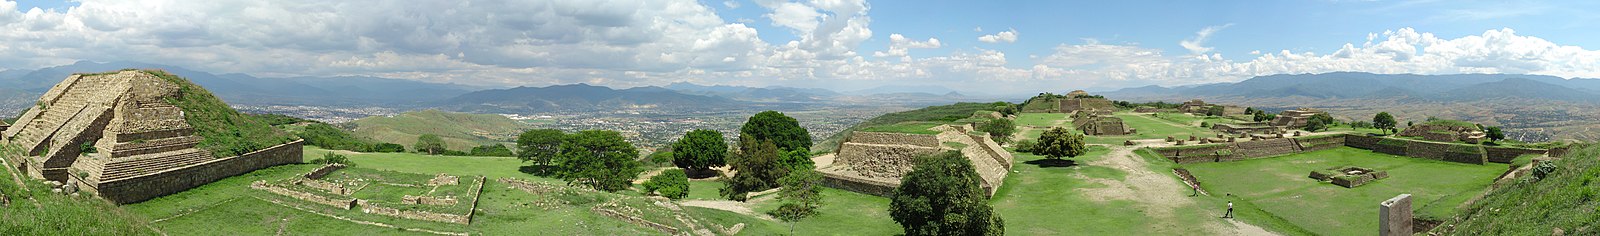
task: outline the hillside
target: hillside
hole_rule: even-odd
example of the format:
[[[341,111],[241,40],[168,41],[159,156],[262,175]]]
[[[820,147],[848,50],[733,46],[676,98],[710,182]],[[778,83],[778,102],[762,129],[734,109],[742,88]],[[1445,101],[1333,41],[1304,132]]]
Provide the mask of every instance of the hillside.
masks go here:
[[[1564,158],[1556,161],[1554,171],[1542,179],[1525,176],[1502,188],[1493,191],[1469,206],[1453,219],[1444,222],[1435,232],[1451,235],[1540,235],[1551,234],[1557,230],[1564,231],[1565,235],[1600,235],[1600,201],[1595,201],[1600,194],[1600,157],[1600,146],[1590,146],[1572,152]]]
[[[936,134],[926,129],[943,124],[954,123],[960,120],[973,117],[977,114],[998,111],[1000,106],[1008,104],[998,102],[996,103],[958,103],[940,106],[932,106],[919,109],[885,114],[870,119],[832,135],[825,139],[814,144],[811,150],[815,152],[831,152],[838,148],[839,143],[853,131],[893,132],[908,133],[917,133]]]
[[[520,87],[508,89],[495,89],[478,91],[461,95],[436,104],[454,111],[485,113],[513,113],[526,114],[552,112],[571,112],[610,111],[626,109],[679,110],[695,110],[718,109],[734,107],[743,103],[727,98],[685,94],[659,87],[642,87],[618,90],[606,87],[582,84],[541,87]]]
[[[464,151],[483,144],[514,142],[516,136],[531,126],[499,115],[459,113],[430,110],[403,113],[390,117],[377,116],[360,119],[353,122],[356,126],[354,132],[356,136],[380,142],[401,144],[411,148],[419,135],[432,134],[440,136],[451,150],[459,150]]]
[[[217,157],[234,156],[262,149],[297,139],[294,135],[274,128],[267,123],[236,111],[206,89],[184,78],[158,70],[147,70],[146,72],[178,85],[181,97],[167,99],[168,103],[181,108],[184,112],[184,118],[190,126],[194,128],[194,134],[203,138],[196,147],[210,151]]]

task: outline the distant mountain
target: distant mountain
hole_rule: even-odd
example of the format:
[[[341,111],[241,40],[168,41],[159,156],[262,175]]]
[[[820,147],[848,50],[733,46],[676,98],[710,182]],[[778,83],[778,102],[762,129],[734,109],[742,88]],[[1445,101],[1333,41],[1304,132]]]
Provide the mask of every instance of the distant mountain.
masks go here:
[[[175,66],[133,62],[117,62],[99,63],[87,61],[80,61],[74,64],[33,70],[10,70],[0,73],[0,87],[9,88],[26,93],[35,98],[73,73],[92,73],[131,68],[146,69],[161,69],[186,78],[202,86],[231,104],[244,105],[307,105],[330,106],[412,106],[424,102],[441,100],[469,92],[476,88],[460,85],[431,83],[406,80],[369,77],[308,77],[286,78],[259,78],[243,74],[228,74],[218,75]]]
[[[642,87],[618,90],[585,84],[574,84],[543,87],[523,87],[485,90],[468,93],[434,104],[439,107],[457,111],[487,113],[522,113],[608,111],[624,109],[686,110],[699,110],[729,108],[744,104],[728,98],[686,94],[660,87]]]
[[[723,85],[707,86],[680,82],[667,85],[665,88],[688,94],[714,96],[744,101],[759,102],[815,102],[828,100],[841,94],[826,89],[781,87],[776,86],[761,88],[741,86],[729,86]]]
[[[1506,74],[1417,75],[1411,74],[1378,74],[1355,72],[1334,72],[1336,73],[1258,76],[1241,82],[1170,88],[1151,86],[1124,89],[1103,93],[1107,96],[1126,99],[1210,97],[1271,98],[1303,97],[1318,99],[1351,99],[1398,98],[1433,101],[1471,101],[1506,97],[1581,102],[1600,102],[1600,79],[1565,79],[1551,76]]]

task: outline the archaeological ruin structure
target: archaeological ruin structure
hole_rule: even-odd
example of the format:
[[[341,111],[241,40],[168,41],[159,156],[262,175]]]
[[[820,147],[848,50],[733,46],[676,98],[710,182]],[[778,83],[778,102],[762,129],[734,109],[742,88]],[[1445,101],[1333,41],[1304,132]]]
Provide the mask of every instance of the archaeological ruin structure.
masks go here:
[[[1075,129],[1082,131],[1087,135],[1125,135],[1134,133],[1137,131],[1126,126],[1121,118],[1111,116],[1105,112],[1097,112],[1086,111],[1074,113],[1072,123]]]
[[[1290,129],[1300,129],[1305,127],[1309,122],[1310,117],[1325,112],[1310,108],[1300,108],[1293,110],[1286,110],[1277,115],[1269,124],[1273,126],[1284,127]]]
[[[1212,109],[1216,108],[1221,110],[1221,116],[1228,116],[1245,114],[1245,108],[1240,106],[1216,104],[1209,104],[1200,99],[1192,99],[1181,104],[1178,109],[1179,112],[1201,115],[1209,114]]]
[[[1468,124],[1463,122],[1442,120],[1418,124],[1409,127],[1397,134],[1398,136],[1415,137],[1421,137],[1426,140],[1441,142],[1455,142],[1478,143],[1485,139],[1487,135],[1474,124]]]
[[[68,192],[79,190],[90,192],[116,203],[131,203],[182,191],[227,177],[275,165],[302,162],[300,141],[293,141],[231,157],[214,157],[210,151],[196,147],[203,140],[186,119],[185,111],[168,102],[184,96],[179,84],[157,76],[148,71],[124,70],[110,73],[71,75],[44,94],[32,109],[20,116],[16,125],[7,129],[3,134],[8,144],[23,149],[23,155],[5,157],[20,172],[33,177],[64,184]]]
[[[874,132],[854,132],[841,143],[834,161],[830,164],[817,166],[817,170],[824,175],[824,184],[833,188],[881,196],[889,196],[900,183],[902,177],[912,170],[916,157],[948,151],[957,151],[971,161],[980,178],[980,186],[991,195],[995,193],[1011,169],[1011,154],[986,135],[968,134],[974,129],[969,125],[942,125],[933,129],[941,132],[936,135]],[[951,146],[944,143],[958,143],[962,145]]]
[[[1058,100],[1059,106],[1058,112],[1065,113],[1069,113],[1086,110],[1116,110],[1115,105],[1109,100],[1102,97],[1089,95],[1082,90],[1075,90],[1067,94],[1065,98]]]

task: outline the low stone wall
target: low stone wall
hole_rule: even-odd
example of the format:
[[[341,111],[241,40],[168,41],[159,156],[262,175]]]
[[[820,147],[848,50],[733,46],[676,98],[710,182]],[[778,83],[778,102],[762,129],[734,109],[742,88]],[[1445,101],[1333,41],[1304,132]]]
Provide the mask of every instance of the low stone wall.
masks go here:
[[[330,193],[347,196],[355,192],[340,184],[311,179],[299,179],[294,181],[294,184],[305,186],[326,191]]]
[[[1372,150],[1376,148],[1378,141],[1383,138],[1360,135],[1343,135],[1345,141],[1344,145],[1356,148],[1363,149]]]
[[[401,203],[404,204],[437,205],[445,205],[445,206],[458,204],[460,202],[453,197],[447,196],[443,197],[423,196],[403,195]]]
[[[1483,149],[1475,145],[1466,145],[1426,142],[1408,140],[1405,151],[1406,156],[1428,159],[1455,162],[1475,164],[1484,164],[1486,160]]]
[[[360,206],[363,213],[383,215],[407,219],[461,224],[465,225],[470,223],[470,215],[464,215],[441,213],[421,211],[409,211],[377,205],[367,201],[356,201],[356,205]]]
[[[1303,151],[1314,151],[1331,149],[1343,146],[1346,146],[1346,135],[1330,135],[1326,136],[1316,136],[1296,137],[1294,138]]]
[[[1233,152],[1233,146],[1222,144],[1211,144],[1209,145],[1199,145],[1155,148],[1151,148],[1154,152],[1177,163],[1181,163],[1185,164],[1189,163],[1216,162],[1220,161],[1225,156],[1218,156],[1216,151],[1226,150],[1229,152]]]
[[[932,135],[920,134],[889,133],[877,132],[864,132],[858,131],[852,133],[851,137],[844,142],[851,143],[873,144],[896,145],[911,145],[929,147],[939,147],[940,144],[936,136]]]
[[[221,158],[185,167],[100,183],[97,188],[103,198],[119,204],[135,203],[153,198],[183,191],[229,177],[272,166],[302,162],[302,139],[233,157]]]
[[[307,179],[318,180],[335,171],[343,168],[347,166],[346,165],[336,163],[332,164],[325,165],[304,175],[303,176]]]
[[[342,209],[352,209],[356,203],[357,199],[337,199],[329,198],[314,194],[292,190],[276,186],[269,185],[264,181],[258,181],[251,184],[251,188],[258,189],[285,196],[318,204],[326,205]]]
[[[625,221],[633,224],[658,230],[669,235],[679,235],[680,231],[678,228],[663,224],[654,222],[630,215],[615,211],[615,210],[601,208],[598,205],[590,210],[596,213],[605,216]]]
[[[1485,146],[1484,148],[1489,162],[1502,163],[1509,163],[1516,158],[1523,155],[1532,154],[1548,155],[1550,151],[1548,150],[1507,147],[1493,147]]]
[[[888,183],[832,173],[822,172],[824,178],[822,184],[827,187],[849,191],[884,197],[891,197],[898,186],[898,183]]]

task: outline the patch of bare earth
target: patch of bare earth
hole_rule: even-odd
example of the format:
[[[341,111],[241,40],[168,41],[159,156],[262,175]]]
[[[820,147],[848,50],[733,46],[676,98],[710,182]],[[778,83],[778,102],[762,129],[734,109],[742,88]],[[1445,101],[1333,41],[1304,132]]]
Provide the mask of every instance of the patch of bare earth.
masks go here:
[[[1222,209],[1199,207],[1208,214],[1199,216],[1175,214],[1174,210],[1194,206],[1198,203],[1189,197],[1191,189],[1166,173],[1158,173],[1147,168],[1149,164],[1132,152],[1137,148],[1150,146],[1148,143],[1137,146],[1111,146],[1111,152],[1105,157],[1085,164],[1112,168],[1128,173],[1123,180],[1084,178],[1104,186],[1104,187],[1086,189],[1084,193],[1089,199],[1098,201],[1125,200],[1136,202],[1143,212],[1154,218],[1161,219],[1156,222],[1175,222],[1182,217],[1214,217],[1222,215]],[[1230,219],[1224,222],[1208,221],[1195,229],[1202,231],[1194,232],[1201,235],[1278,235],[1259,227]]]

